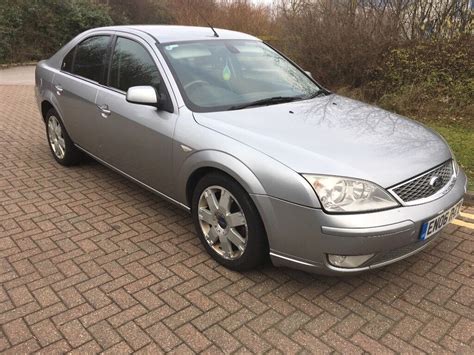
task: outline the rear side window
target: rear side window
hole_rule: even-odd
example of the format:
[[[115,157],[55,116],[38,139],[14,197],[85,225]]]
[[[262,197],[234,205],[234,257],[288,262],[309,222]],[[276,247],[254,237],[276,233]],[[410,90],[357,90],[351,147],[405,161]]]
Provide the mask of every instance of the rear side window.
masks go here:
[[[125,92],[132,86],[142,86],[140,85],[152,86],[159,90],[160,80],[159,72],[150,54],[141,44],[129,39],[118,37],[116,43],[113,54],[110,72],[110,81],[109,86]]]
[[[95,36],[86,39],[77,46],[72,72],[75,74],[94,81],[101,83],[105,82],[105,71],[107,59],[107,53],[110,40],[110,36]]]
[[[76,47],[75,47],[71,50],[70,50],[68,54],[64,57],[61,68],[64,71],[68,72],[72,72],[72,67],[74,56],[75,51]]]

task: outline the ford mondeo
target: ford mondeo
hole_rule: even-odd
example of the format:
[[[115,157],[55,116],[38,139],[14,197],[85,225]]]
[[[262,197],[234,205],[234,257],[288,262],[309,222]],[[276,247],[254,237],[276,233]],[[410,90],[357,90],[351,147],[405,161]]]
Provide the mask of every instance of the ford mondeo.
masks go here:
[[[219,263],[236,271],[255,268],[269,257],[275,265],[328,274],[354,273],[386,265],[419,252],[438,237],[441,231],[459,212],[466,187],[466,177],[445,141],[436,133],[421,124],[382,109],[332,93],[279,51],[255,37],[242,33],[208,27],[162,26],[120,26],[93,29],[78,35],[50,58],[38,63],[36,71],[36,94],[53,157],[60,165],[69,166],[79,163],[84,153],[154,193],[190,211],[198,235],[205,249]]]

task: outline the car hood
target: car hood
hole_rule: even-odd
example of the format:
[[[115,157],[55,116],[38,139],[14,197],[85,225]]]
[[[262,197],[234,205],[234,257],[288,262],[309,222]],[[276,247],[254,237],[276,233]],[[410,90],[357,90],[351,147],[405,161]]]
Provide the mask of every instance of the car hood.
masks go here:
[[[228,136],[261,152],[284,164],[298,173],[322,174],[352,177],[372,181],[383,187],[389,187],[419,174],[451,158],[450,151],[443,139],[433,131],[418,123],[401,116],[361,102],[336,95],[329,95],[309,100],[224,112],[194,113],[195,119],[199,124]]]

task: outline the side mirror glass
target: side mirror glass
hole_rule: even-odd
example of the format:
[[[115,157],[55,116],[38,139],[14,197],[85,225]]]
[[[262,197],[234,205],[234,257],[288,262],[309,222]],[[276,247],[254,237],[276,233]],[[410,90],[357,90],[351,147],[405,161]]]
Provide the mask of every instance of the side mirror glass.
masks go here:
[[[313,74],[309,71],[305,71],[306,75],[307,75],[312,78],[313,78],[312,75]]]
[[[158,105],[158,97],[157,92],[155,88],[151,86],[135,86],[129,88],[126,95],[126,100],[131,103],[147,105]]]

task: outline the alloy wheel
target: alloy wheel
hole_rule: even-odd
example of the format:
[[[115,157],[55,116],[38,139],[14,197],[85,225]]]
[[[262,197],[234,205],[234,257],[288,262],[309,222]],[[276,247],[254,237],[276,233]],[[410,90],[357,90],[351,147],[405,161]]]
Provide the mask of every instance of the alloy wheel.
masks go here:
[[[53,115],[49,117],[48,124],[48,136],[51,148],[52,148],[53,152],[58,159],[62,159],[65,157],[66,149],[66,145],[61,125],[58,119]]]
[[[232,260],[239,258],[245,250],[247,245],[248,231],[248,225],[243,210],[234,196],[226,189],[220,186],[209,186],[200,195],[198,207],[198,215],[200,226],[206,241],[213,250],[225,259]]]

